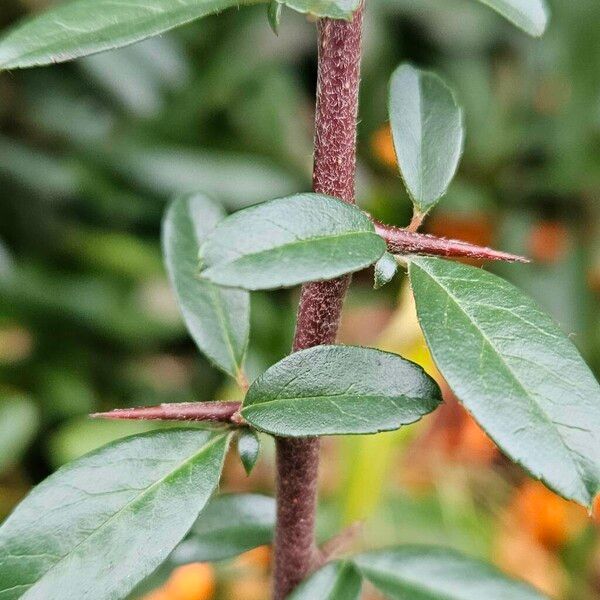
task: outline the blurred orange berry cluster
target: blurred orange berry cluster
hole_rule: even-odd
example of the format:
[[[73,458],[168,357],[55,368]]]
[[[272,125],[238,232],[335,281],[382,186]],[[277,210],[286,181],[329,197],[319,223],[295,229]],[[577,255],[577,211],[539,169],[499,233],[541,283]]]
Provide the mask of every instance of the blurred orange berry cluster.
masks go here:
[[[269,546],[262,546],[241,555],[229,565],[218,569],[209,563],[193,563],[175,569],[166,583],[160,588],[146,596],[142,600],[217,600],[221,598],[229,600],[265,600],[269,595],[269,581],[268,577],[271,558],[271,551]],[[219,576],[221,568],[224,576]]]

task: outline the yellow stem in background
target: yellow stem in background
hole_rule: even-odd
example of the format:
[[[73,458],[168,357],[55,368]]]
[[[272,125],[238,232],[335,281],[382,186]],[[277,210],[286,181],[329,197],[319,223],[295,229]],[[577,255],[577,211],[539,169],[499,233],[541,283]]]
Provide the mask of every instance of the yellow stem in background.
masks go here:
[[[375,436],[364,436],[348,437],[344,439],[343,451],[346,458],[347,472],[344,487],[346,491],[341,512],[344,525],[366,519],[375,512],[383,500],[397,450],[408,445],[418,433],[420,425],[416,424],[396,431]],[[397,308],[391,320],[379,337],[376,348],[396,353],[420,365],[432,376],[437,375],[431,356],[426,346],[418,323],[410,286],[407,280],[402,287]]]

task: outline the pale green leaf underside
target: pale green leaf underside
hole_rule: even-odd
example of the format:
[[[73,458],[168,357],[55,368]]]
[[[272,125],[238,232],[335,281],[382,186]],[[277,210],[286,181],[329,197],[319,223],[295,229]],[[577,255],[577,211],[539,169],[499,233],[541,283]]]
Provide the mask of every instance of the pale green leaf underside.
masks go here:
[[[397,160],[405,184],[418,213],[425,213],[433,207],[446,191],[456,171],[462,154],[464,133],[462,113],[451,89],[434,73],[420,70],[407,63],[397,68],[391,77],[389,95],[389,115]]]
[[[300,194],[275,200],[238,212],[221,222],[209,236],[201,249],[202,277],[221,285],[239,287],[252,290],[288,287],[310,281],[330,279],[365,268],[377,261],[385,251],[385,242],[375,233],[374,226],[365,214],[356,207],[330,197],[317,194]]]
[[[211,501],[194,525],[187,539],[177,548],[172,557],[176,563],[203,562],[221,560],[235,556],[259,546],[271,543],[275,524],[276,507],[274,498],[258,494],[229,494],[216,497]]]
[[[212,434],[194,429],[176,429],[149,433],[124,439],[104,447],[62,468],[34,489],[0,528],[0,600],[80,600],[87,597],[96,600],[113,600],[124,597],[145,577],[159,566],[191,527],[217,485],[228,444],[228,434]]]
[[[436,364],[455,393],[481,425],[507,455],[562,496],[590,507],[600,488],[600,387],[573,344],[535,302],[509,283],[480,269],[434,258],[412,257],[409,268],[419,319]]]
[[[448,549],[420,546],[407,546],[361,554],[354,559],[363,576],[370,581],[390,599],[399,600],[543,600],[543,595],[524,583],[510,579],[492,566],[470,558]]]
[[[287,600],[359,600],[362,584],[362,577],[351,561],[341,561],[327,564],[312,575],[305,581],[289,596]]]
[[[220,206],[202,194],[195,194],[187,196],[182,196],[173,201],[167,211],[163,222],[162,237],[163,252],[171,283],[175,291],[187,328],[201,351],[216,365],[232,376],[237,377],[242,367],[248,342],[250,311],[249,294],[242,290],[220,287],[207,280],[198,278],[198,254],[200,245],[208,235],[225,216]]]
[[[545,32],[549,19],[549,10],[545,0],[478,0],[490,7],[518,27],[533,36],[539,37]]]
[[[0,69],[21,68],[67,61],[75,58],[125,46],[159,34],[207,15],[212,14],[233,6],[257,3],[258,0],[139,0],[133,2],[126,0],[72,0],[60,4],[18,25],[0,39]]]
[[[394,354],[368,348],[337,345],[316,347],[292,354],[269,369],[252,384],[244,401],[242,415],[255,427],[274,435],[295,437],[350,434],[368,434],[397,429],[402,425],[413,423],[436,408],[441,400],[439,387],[419,366]]]

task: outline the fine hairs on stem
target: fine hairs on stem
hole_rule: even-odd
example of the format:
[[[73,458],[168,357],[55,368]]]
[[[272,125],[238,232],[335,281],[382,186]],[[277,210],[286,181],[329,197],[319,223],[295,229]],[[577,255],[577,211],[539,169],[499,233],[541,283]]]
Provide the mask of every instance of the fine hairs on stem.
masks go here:
[[[356,130],[357,124],[363,6],[361,6],[351,21],[321,19],[318,23],[319,45],[313,180],[313,190],[339,198],[349,203],[355,202]],[[278,438],[276,442],[277,462],[277,519],[275,535],[274,600],[284,600],[317,564],[318,556],[314,533],[317,497],[317,484],[320,443],[318,439],[296,439]],[[302,288],[294,344],[294,351],[335,342],[344,299],[351,277],[346,276],[332,281],[305,284]]]

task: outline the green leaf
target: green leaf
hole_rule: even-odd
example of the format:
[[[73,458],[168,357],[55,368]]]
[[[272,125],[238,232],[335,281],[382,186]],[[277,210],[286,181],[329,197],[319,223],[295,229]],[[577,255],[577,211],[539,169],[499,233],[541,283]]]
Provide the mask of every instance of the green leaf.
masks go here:
[[[395,275],[398,269],[398,264],[394,256],[390,252],[385,252],[383,256],[379,259],[375,265],[374,272],[374,289],[379,289],[391,281]]]
[[[79,600],[86,598],[109,600],[125,597],[137,583],[159,566],[190,528],[217,485],[228,445],[229,434],[213,434],[193,429],[176,429],[133,436],[104,447],[61,469],[33,490],[0,528],[0,599],[11,600],[22,597],[28,600]]]
[[[335,19],[341,19],[350,20],[353,14],[358,8],[360,4],[360,0],[281,0],[281,3],[300,13],[306,13],[316,17],[329,17]]]
[[[484,599],[505,600],[542,600],[544,596],[524,583],[510,579],[490,565],[462,555],[454,551],[436,547],[406,546],[366,553],[355,557],[355,561],[362,574],[388,597],[397,600],[480,600]]]
[[[257,494],[220,495],[211,501],[194,525],[188,537],[174,552],[172,558],[176,563],[203,562],[220,560],[238,555],[259,546],[271,543],[275,524],[276,507],[274,498]]]
[[[281,20],[281,16],[283,5],[276,0],[270,0],[267,10],[267,15],[270,26],[275,35],[279,35],[279,32]]]
[[[237,450],[247,475],[250,475],[259,457],[260,451],[260,441],[256,432],[250,428],[244,428],[240,430],[237,440]]]
[[[545,0],[478,0],[494,10],[530,35],[538,37],[544,33],[548,24],[550,13]]]
[[[201,193],[177,198],[170,206],[164,218],[162,235],[163,249],[166,265],[187,327],[200,350],[217,366],[236,379],[241,371],[248,343],[250,310],[249,294],[242,290],[220,287],[207,280],[198,278],[197,258],[200,246],[224,215],[223,209]]]
[[[590,507],[600,488],[600,387],[570,340],[531,299],[509,283],[480,269],[434,258],[412,257],[409,269],[419,320],[436,364],[455,393],[486,431],[506,454],[562,496]]]
[[[36,435],[39,425],[39,412],[35,404],[25,397],[14,396],[0,399],[0,473],[17,463]]]
[[[395,70],[390,80],[389,101],[389,114],[396,155],[403,179],[417,211],[422,214],[430,210],[445,193],[457,169],[463,148],[464,129],[462,112],[452,91],[436,74],[418,69],[409,64],[403,64]]]
[[[374,226],[366,215],[356,207],[327,196],[316,194],[300,194],[264,203],[238,212],[221,222],[209,236],[201,249],[201,260],[206,268],[201,276],[221,285],[235,286],[253,290],[287,287],[309,281],[330,279],[365,268],[377,261],[386,249],[385,241],[375,233]]]
[[[73,0],[59,5],[19,24],[0,40],[0,70],[52,64],[128,45],[188,23],[196,19],[234,6],[256,3],[260,0],[154,0],[138,0],[134,3],[111,0]]]
[[[327,564],[316,572],[305,581],[289,596],[287,600],[359,600],[362,584],[362,579],[360,574],[352,563],[347,561],[340,561]]]
[[[254,426],[273,435],[295,437],[346,434],[367,434],[397,429],[402,425],[413,423],[436,408],[441,400],[440,390],[435,382],[417,365],[397,355],[373,349],[349,346],[334,345],[316,347],[292,354],[269,369],[252,384],[243,403],[242,415]]]
[[[111,153],[108,159],[112,167],[137,186],[154,194],[164,196],[192,193],[201,190],[212,197],[218,198],[230,211],[247,207],[270,198],[291,194],[303,188],[300,180],[271,161],[252,154],[202,150],[193,150],[176,146],[150,146],[130,141],[119,145],[115,142],[111,147]]]

